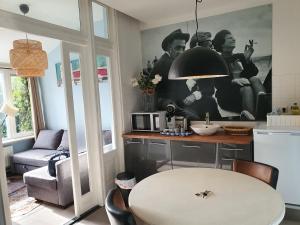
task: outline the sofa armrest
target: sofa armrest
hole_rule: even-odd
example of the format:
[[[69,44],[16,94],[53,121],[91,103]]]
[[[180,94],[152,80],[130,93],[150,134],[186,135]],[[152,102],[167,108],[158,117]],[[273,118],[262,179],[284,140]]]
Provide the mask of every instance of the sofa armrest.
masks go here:
[[[68,158],[60,161],[56,163],[56,173],[57,185],[59,200],[61,205],[66,205],[70,204],[73,200],[72,182],[71,171],[71,160],[72,159]],[[81,189],[83,194],[89,191],[88,169],[87,156],[87,152],[79,154],[79,165],[80,171]]]

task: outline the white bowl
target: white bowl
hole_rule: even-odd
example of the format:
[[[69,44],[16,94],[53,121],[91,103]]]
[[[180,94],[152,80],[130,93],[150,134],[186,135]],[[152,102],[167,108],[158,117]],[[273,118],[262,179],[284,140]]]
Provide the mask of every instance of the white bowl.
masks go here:
[[[217,132],[217,131],[220,126],[217,124],[210,124],[208,125],[202,124],[198,125],[194,125],[190,126],[193,131],[199,135],[212,135]]]

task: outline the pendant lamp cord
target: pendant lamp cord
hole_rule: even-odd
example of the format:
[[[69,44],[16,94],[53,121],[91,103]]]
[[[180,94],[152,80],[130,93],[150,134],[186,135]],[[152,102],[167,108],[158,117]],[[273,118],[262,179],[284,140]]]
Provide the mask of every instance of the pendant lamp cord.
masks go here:
[[[198,31],[198,25],[199,27],[198,22],[198,16],[197,11],[198,7],[198,3],[202,3],[202,0],[196,0],[195,14],[196,28],[196,37],[197,41],[196,45],[199,46],[199,42]]]
[[[26,16],[26,15],[29,11],[29,6],[26,4],[20,4],[19,7],[20,10],[23,14],[25,18]],[[26,36],[26,44],[29,52],[29,45],[28,36],[27,32],[25,32]]]
[[[28,40],[28,36],[27,32],[25,32],[26,38],[26,44],[29,52],[29,45]],[[26,13],[24,13],[24,18],[26,15]]]

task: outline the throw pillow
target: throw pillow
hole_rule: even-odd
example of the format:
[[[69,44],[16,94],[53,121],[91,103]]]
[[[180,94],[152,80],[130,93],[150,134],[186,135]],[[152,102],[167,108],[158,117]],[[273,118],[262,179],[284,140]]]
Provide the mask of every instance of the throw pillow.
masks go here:
[[[64,130],[63,134],[59,147],[58,146],[57,150],[69,150],[69,146],[68,135],[68,131],[66,130]]]
[[[58,146],[61,140],[63,132],[63,130],[41,130],[37,138],[33,147],[33,149],[57,149]]]

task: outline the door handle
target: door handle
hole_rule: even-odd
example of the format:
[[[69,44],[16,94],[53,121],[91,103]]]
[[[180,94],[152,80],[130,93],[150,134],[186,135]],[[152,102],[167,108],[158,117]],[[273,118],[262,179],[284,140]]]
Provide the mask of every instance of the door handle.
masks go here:
[[[165,146],[166,144],[167,143],[153,142],[149,142],[149,145],[154,145]]]
[[[138,141],[126,141],[126,144],[142,144],[142,142]]]
[[[220,150],[231,151],[242,151],[245,149],[237,148],[227,148],[221,147]]]
[[[256,133],[259,135],[270,135],[270,132],[257,131]]]
[[[183,148],[194,148],[201,149],[201,147],[196,145],[182,145]]]

